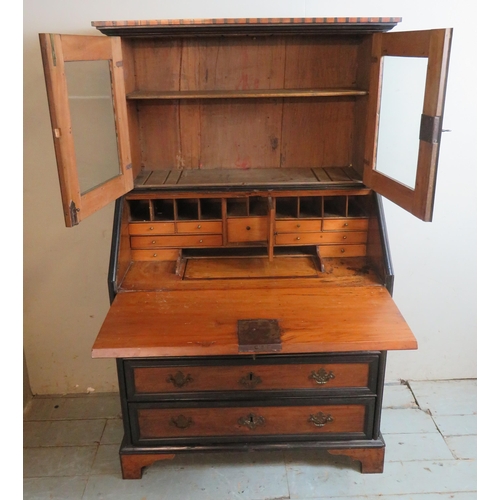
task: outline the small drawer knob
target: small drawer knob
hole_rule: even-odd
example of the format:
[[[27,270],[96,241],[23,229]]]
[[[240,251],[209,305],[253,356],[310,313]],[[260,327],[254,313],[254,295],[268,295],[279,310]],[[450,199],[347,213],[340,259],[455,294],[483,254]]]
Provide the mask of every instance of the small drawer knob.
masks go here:
[[[156,244],[156,240],[152,240],[152,244]]]
[[[204,241],[201,239],[200,238],[199,243],[202,243]]]
[[[344,247],[343,249],[342,247],[340,251],[342,252],[340,253],[342,253],[346,252],[345,251]]]
[[[203,226],[199,225],[198,224],[197,229],[201,229],[201,227]]]
[[[302,226],[299,224],[297,224],[297,228],[300,228]]]
[[[154,230],[154,228],[152,225],[150,228],[149,226],[149,230]]]
[[[155,253],[154,252],[153,257],[157,257],[157,254]]]
[[[300,237],[298,236],[297,235],[296,240],[300,240]]]
[[[246,226],[246,230],[251,230],[251,227],[250,226]]]
[[[346,221],[344,224],[344,227],[347,227],[348,225],[348,224]]]
[[[345,234],[343,237],[344,240],[348,238],[347,237]]]

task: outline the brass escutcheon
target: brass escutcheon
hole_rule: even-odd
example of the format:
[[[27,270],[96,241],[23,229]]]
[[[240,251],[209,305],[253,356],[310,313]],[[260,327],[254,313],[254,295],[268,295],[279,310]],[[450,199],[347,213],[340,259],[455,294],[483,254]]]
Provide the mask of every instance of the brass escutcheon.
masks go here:
[[[262,416],[257,415],[252,413],[251,413],[244,417],[240,417],[238,420],[238,424],[244,426],[245,426],[252,430],[259,426],[264,425],[265,423],[265,418]]]
[[[190,426],[194,423],[192,419],[181,414],[177,417],[172,417],[170,421],[170,423],[180,429],[184,429],[189,427]]]
[[[308,422],[314,423],[313,424],[317,427],[322,427],[326,425],[326,424],[334,421],[333,417],[329,414],[325,414],[321,412],[316,413],[318,414],[310,415]]]
[[[171,375],[167,378],[167,382],[172,383],[175,387],[179,388],[193,381],[193,379],[190,374],[189,374],[185,376],[182,371],[178,371],[175,375]]]
[[[312,371],[309,377],[310,380],[314,380],[316,383],[321,385],[325,384],[330,380],[335,378],[335,376],[332,371],[327,372],[323,367],[316,371]]]
[[[245,387],[249,388],[253,388],[257,386],[258,384],[262,383],[262,379],[258,376],[253,373],[254,372],[250,372],[245,376],[241,378],[240,377],[239,383]]]

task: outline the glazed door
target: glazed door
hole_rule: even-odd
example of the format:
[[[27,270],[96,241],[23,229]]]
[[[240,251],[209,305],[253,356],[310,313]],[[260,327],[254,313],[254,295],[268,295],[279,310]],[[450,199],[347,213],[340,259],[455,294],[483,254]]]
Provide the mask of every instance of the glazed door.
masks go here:
[[[66,226],[71,227],[132,189],[133,185],[122,58],[120,37],[78,36],[41,34],[40,38],[53,134]]]
[[[363,179],[365,184],[422,220],[430,221],[432,217],[436,178],[450,46],[452,33],[451,28],[425,31],[385,33],[373,35],[370,87],[368,101],[368,115],[371,121],[368,125]]]

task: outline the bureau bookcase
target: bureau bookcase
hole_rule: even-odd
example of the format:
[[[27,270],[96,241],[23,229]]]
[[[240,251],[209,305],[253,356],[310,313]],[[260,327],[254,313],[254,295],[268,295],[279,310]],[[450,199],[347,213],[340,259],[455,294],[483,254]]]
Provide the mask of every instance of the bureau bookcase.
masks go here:
[[[397,18],[319,18],[311,19],[238,19],[93,22],[101,34],[94,36],[40,34],[50,112],[66,226],[73,226],[116,199],[109,277],[111,307],[91,351],[94,358],[116,358],[125,433],[120,450],[123,478],[141,478],[143,468],[154,462],[193,452],[317,448],[361,462],[361,472],[383,472],[385,444],[380,429],[386,351],[418,348],[416,340],[392,299],[393,276],[381,199],[383,195],[422,220],[431,221],[452,29],[387,33],[401,20]],[[398,164],[389,174],[379,165],[384,62],[387,58],[424,61],[423,102],[418,117],[414,179],[410,182],[397,180]]]

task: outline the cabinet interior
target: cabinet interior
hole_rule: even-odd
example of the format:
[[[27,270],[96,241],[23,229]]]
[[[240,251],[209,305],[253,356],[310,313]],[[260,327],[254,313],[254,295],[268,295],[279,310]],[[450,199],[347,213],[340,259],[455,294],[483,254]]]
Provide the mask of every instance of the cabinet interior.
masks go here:
[[[162,186],[211,184],[228,185],[249,182],[276,183],[331,183],[336,181],[337,172],[347,180],[359,182],[361,173],[368,88],[370,37],[346,35],[322,36],[277,36],[261,35],[232,37],[221,36],[129,38],[123,41],[127,104],[131,130],[133,165],[137,178],[136,185]],[[236,170],[228,178],[212,170]],[[266,169],[269,173],[254,173],[256,169]],[[352,172],[351,176],[342,172],[342,167]]]

